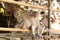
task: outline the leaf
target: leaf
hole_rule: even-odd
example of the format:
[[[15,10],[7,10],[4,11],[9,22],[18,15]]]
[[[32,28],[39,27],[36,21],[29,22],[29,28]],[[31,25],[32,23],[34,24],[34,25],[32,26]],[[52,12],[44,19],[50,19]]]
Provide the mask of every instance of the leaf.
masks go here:
[[[4,15],[4,9],[2,8],[0,8],[0,13],[3,13]]]

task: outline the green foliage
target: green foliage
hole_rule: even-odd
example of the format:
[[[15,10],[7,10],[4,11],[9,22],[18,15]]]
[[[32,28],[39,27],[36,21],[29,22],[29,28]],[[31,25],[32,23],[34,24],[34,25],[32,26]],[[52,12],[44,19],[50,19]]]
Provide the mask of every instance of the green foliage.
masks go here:
[[[4,15],[4,9],[2,8],[0,8],[0,13],[3,13]]]

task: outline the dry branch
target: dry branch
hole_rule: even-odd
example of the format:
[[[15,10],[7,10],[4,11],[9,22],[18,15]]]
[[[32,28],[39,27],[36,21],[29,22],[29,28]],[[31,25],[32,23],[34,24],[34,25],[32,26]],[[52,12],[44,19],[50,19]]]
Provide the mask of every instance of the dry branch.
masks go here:
[[[1,28],[0,26],[0,31],[12,31],[10,32],[17,31],[24,31],[28,32],[31,31],[27,29],[23,29],[15,28]]]
[[[20,33],[20,31],[25,32],[31,32],[31,30],[25,29],[13,28],[1,28],[0,26],[0,31],[6,31],[15,32],[19,31]],[[47,32],[49,31],[53,34],[60,34],[60,30],[56,30],[50,29],[51,30],[47,29],[44,31]],[[36,29],[36,31],[37,31],[37,30]]]
[[[26,6],[39,9],[43,9],[46,10],[47,8],[43,6],[39,5],[33,5],[29,4],[16,1],[6,0],[0,0],[0,1],[5,2],[6,2],[19,5]]]
[[[48,10],[48,7],[46,7],[39,5],[33,5],[29,4],[16,1],[10,0],[0,0],[1,2],[5,2],[9,3],[16,4],[20,6],[20,5],[25,6],[26,6],[38,9]],[[60,12],[60,8],[57,10],[52,10],[50,11]]]

